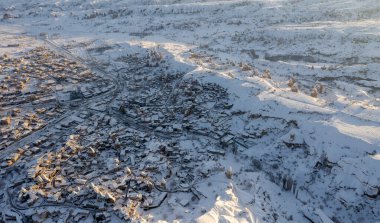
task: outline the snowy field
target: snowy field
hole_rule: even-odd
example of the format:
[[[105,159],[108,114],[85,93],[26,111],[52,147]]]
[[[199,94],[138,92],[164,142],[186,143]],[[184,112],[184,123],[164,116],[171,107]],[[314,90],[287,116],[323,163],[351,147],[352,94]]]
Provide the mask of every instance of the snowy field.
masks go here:
[[[209,176],[197,184],[197,189],[205,196],[198,201],[191,200],[187,194],[175,194],[168,198],[159,208],[141,212],[141,221],[156,222],[301,222],[380,222],[380,2],[376,0],[224,0],[54,0],[50,1],[26,0],[1,0],[0,5],[0,34],[13,34],[41,38],[45,36],[84,59],[96,61],[110,72],[123,66],[120,57],[154,48],[165,55],[171,66],[169,70],[186,71],[184,78],[193,78],[205,83],[216,83],[228,90],[232,117],[228,124],[230,131],[247,142],[249,148],[240,148],[213,162],[204,163],[204,168],[223,170]],[[231,167],[233,175],[229,180],[224,174]],[[7,49],[2,47],[1,52],[5,53]]]

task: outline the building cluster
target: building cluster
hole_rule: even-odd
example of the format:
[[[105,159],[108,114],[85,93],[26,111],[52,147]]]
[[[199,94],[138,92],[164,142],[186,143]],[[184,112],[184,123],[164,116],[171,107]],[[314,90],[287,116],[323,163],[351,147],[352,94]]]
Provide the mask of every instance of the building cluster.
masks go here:
[[[136,213],[137,208],[150,209],[160,205],[170,191],[179,191],[193,193],[196,200],[202,195],[192,186],[197,180],[224,169],[216,161],[220,155],[224,155],[223,149],[218,149],[219,142],[208,142],[204,145],[195,139],[179,138],[175,140],[165,140],[119,125],[111,126],[109,117],[102,115],[95,115],[86,123],[82,123],[79,131],[80,135],[71,135],[67,141],[57,151],[43,152],[37,149],[32,150],[41,156],[35,165],[29,168],[28,177],[18,184],[18,199],[13,202],[22,207],[39,207],[51,204],[72,205],[80,210],[87,210],[71,217],[81,219],[90,218],[96,218],[100,212],[113,212],[118,218],[127,220],[133,217]],[[45,212],[39,211],[31,212],[29,216],[37,222],[43,222],[48,218],[53,218],[57,213],[42,208]],[[86,127],[92,120],[99,124],[92,134],[88,134]],[[206,167],[201,164],[210,160],[214,165]],[[111,218],[100,218],[99,222],[111,222]],[[49,141],[45,137],[39,140],[42,145]],[[189,201],[178,201],[182,206],[187,206]],[[25,151],[19,150],[18,156],[25,155]],[[177,142],[183,139],[185,143]]]
[[[0,56],[0,133],[0,150],[9,146],[16,141],[45,126],[51,120],[61,115],[64,111],[65,101],[70,103],[74,100],[82,100],[96,96],[111,90],[112,86],[108,80],[98,77],[86,67],[76,62],[59,55],[43,47],[38,47],[29,51],[21,53],[18,57],[10,56],[6,54]]]
[[[46,110],[42,109],[32,110],[28,110],[31,112],[26,112],[16,108],[10,111],[6,112],[0,112],[2,115],[0,122],[0,147],[7,147],[13,143],[34,131],[35,131],[43,127],[51,117],[47,113],[46,115]]]
[[[18,198],[11,198],[15,206],[22,210],[28,210],[26,214],[36,222],[55,221],[63,221],[60,217],[62,209],[74,210],[64,215],[66,220],[76,222],[87,219],[92,219],[98,222],[112,222],[113,217],[125,220],[137,218],[141,209],[149,210],[160,206],[170,194],[181,193],[189,193],[189,199],[176,199],[177,205],[184,207],[190,207],[193,200],[201,199],[203,195],[196,188],[195,183],[206,177],[225,170],[218,161],[228,150],[234,150],[245,145],[230,129],[231,116],[230,109],[234,106],[229,101],[227,91],[215,83],[204,83],[192,78],[185,78],[182,72],[168,72],[158,53],[151,53],[149,57],[134,61],[134,65],[127,68],[121,77],[125,83],[124,87],[115,99],[105,100],[101,98],[90,103],[88,107],[78,111],[60,121],[31,143],[20,148],[1,161],[2,174],[19,169],[29,169],[26,177],[14,183],[9,192]],[[106,84],[101,85],[94,83],[81,85],[71,95],[72,99],[79,97],[96,99],[97,91],[89,90],[99,86],[110,89]],[[42,109],[40,116],[53,111]],[[4,119],[3,123],[8,124],[8,119]]]
[[[1,56],[0,65],[1,72],[0,83],[0,106],[3,108],[20,105],[26,103],[46,103],[55,101],[57,96],[55,93],[60,92],[66,92],[68,95],[73,89],[77,85],[81,82],[87,83],[97,81],[98,77],[81,64],[58,55],[47,49],[42,47],[38,47],[23,54],[17,58],[6,55]]]
[[[214,137],[220,137],[224,135],[229,127],[229,122],[231,115],[229,111],[233,106],[229,101],[227,91],[217,84],[211,83],[202,83],[195,79],[184,77],[184,73],[178,72],[169,73],[164,65],[158,66],[146,66],[147,62],[144,60],[138,60],[132,56],[123,59],[128,63],[135,64],[128,67],[124,73],[124,78],[127,90],[118,96],[112,106],[114,110],[120,112],[126,117],[136,122],[145,124],[156,132],[160,132],[164,134],[181,134],[185,131],[196,131],[200,133],[209,134],[211,132]]]

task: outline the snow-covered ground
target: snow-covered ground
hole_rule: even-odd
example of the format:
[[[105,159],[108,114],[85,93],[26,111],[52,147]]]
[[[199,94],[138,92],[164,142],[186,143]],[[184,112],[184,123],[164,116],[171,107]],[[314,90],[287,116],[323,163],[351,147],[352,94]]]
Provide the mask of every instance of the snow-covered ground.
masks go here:
[[[226,169],[231,167],[234,174],[231,179],[226,178],[223,172],[209,177],[196,186],[206,196],[196,204],[180,205],[188,199],[185,194],[167,199],[161,207],[141,214],[147,219],[154,222],[174,221],[183,222],[325,222],[375,222],[380,220],[380,1],[376,0],[235,0],[114,0],[56,0],[52,1],[30,0],[1,0],[0,5],[0,31],[40,37],[45,32],[51,39],[85,59],[94,59],[107,65],[109,69],[122,66],[116,59],[121,56],[142,51],[141,48],[156,48],[170,58],[172,69],[187,71],[186,77],[219,84],[228,90],[235,114],[229,124],[231,132],[237,135],[252,134],[262,134],[256,140],[249,140],[249,148],[234,153],[228,153],[224,159],[205,164],[206,169],[218,164]]]

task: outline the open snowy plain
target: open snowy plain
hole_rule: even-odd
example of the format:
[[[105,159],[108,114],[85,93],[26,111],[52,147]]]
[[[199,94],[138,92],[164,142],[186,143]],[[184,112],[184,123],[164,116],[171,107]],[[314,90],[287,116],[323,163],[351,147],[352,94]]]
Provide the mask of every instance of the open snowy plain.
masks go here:
[[[228,92],[228,104],[233,106],[226,112],[228,118],[218,122],[234,137],[235,146],[223,148],[215,146],[209,150],[219,154],[212,159],[207,159],[207,153],[198,154],[190,141],[180,137],[178,143],[192,156],[193,168],[189,173],[195,178],[181,186],[195,188],[192,194],[184,190],[170,191],[157,208],[139,208],[133,220],[139,222],[299,222],[341,223],[346,222],[380,222],[380,2],[376,0],[223,0],[54,0],[50,1],[30,0],[1,0],[0,5],[0,31],[1,53],[13,54],[34,44],[43,45],[54,50],[54,45],[63,48],[84,61],[101,66],[112,79],[129,66],[125,59],[128,55],[142,56],[153,50],[164,56],[166,73],[184,74],[171,87],[174,93],[182,87],[181,82],[195,80],[203,84],[216,83]],[[17,180],[17,174],[14,178],[3,176],[0,188],[0,208],[12,210],[6,194],[7,181]],[[196,123],[206,134],[210,126],[198,118]],[[18,49],[4,47],[18,40],[23,41]],[[116,202],[109,210],[120,210],[121,203]],[[158,141],[145,142],[147,148],[154,147]],[[211,103],[202,105],[204,109],[216,106]],[[114,215],[112,222],[124,222]],[[142,170],[138,163],[130,169]],[[126,89],[120,93],[131,97]],[[96,221],[90,217],[83,220],[89,222]],[[161,103],[168,105],[170,97]],[[200,145],[206,140],[199,136]],[[145,159],[156,159],[148,154]],[[50,217],[44,222],[54,222]],[[43,155],[34,157],[34,162]],[[24,209],[26,215],[30,210]]]

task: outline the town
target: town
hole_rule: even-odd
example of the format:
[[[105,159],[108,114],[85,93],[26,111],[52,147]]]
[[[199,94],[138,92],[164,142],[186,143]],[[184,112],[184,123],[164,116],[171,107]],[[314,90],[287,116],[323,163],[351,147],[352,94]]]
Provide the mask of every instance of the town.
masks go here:
[[[0,223],[75,223],[79,222],[120,223],[130,222],[181,223],[191,222],[202,223],[234,222],[255,223],[310,222],[315,223],[380,222],[380,92],[379,88],[380,52],[380,6],[378,0],[355,1],[351,0],[270,0],[80,0],[51,1],[31,0],[1,0],[0,8]]]
[[[12,183],[1,197],[8,200],[14,210],[3,212],[4,221],[24,221],[29,218],[36,222],[43,222],[49,219],[59,222],[67,222],[69,218],[76,222],[92,217],[98,222],[111,222],[112,216],[125,220],[138,217],[138,207],[148,210],[158,207],[166,198],[168,193],[176,191],[192,194],[190,199],[201,199],[204,195],[195,188],[194,183],[216,172],[225,171],[216,161],[228,151],[233,152],[247,147],[247,138],[257,138],[261,132],[250,135],[235,135],[228,131],[231,114],[230,109],[233,105],[229,102],[227,92],[221,87],[215,84],[203,84],[195,79],[183,79],[184,73],[168,73],[165,62],[159,52],[149,51],[145,57],[128,56],[126,60],[128,68],[118,75],[123,84],[98,76],[85,65],[73,61],[46,48],[38,47],[23,54],[21,58],[10,58],[4,54],[3,70],[20,70],[20,73],[11,74],[27,78],[22,89],[11,88],[19,79],[10,77],[8,72],[2,87],[11,93],[4,94],[2,126],[2,147],[11,154],[1,153],[1,175],[17,174],[22,178]],[[177,201],[184,207],[189,206],[189,199]],[[206,168],[201,164],[211,161],[212,165]],[[119,89],[113,93],[113,84]],[[76,211],[63,211],[72,208]],[[32,160],[39,157],[36,163]],[[31,88],[39,90],[31,92]]]

